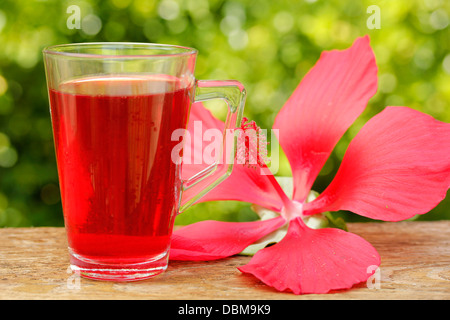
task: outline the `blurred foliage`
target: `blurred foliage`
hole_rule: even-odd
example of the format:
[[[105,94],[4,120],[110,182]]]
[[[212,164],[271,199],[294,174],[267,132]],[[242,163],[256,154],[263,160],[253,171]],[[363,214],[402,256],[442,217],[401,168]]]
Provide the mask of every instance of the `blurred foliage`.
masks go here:
[[[323,50],[347,48],[359,36],[369,34],[379,68],[379,90],[364,113],[349,130],[337,146],[313,187],[319,193],[328,185],[335,173],[350,140],[367,120],[388,105],[405,105],[427,113],[442,121],[450,122],[450,2],[446,0],[399,0],[395,1],[309,0],[298,1],[286,0],[92,0],[0,0],[0,226],[62,226],[63,222],[41,50],[48,45],[76,42],[111,41],[152,42],[184,45],[199,49],[196,77],[200,79],[238,79],[249,91],[245,115],[257,121],[261,128],[270,128],[277,113],[304,75],[314,64]],[[233,202],[211,202],[197,205],[178,217],[178,223],[188,223],[201,219],[210,219],[242,221],[254,218],[248,204]],[[449,197],[421,219],[450,219]],[[81,10],[81,29],[69,29],[66,22],[70,15],[67,10],[70,5],[77,5]],[[381,29],[369,29],[366,23],[371,14],[366,9],[373,4],[379,5],[381,16]],[[288,161],[283,156],[278,175],[290,176]],[[348,220],[359,220],[354,214],[342,214]]]

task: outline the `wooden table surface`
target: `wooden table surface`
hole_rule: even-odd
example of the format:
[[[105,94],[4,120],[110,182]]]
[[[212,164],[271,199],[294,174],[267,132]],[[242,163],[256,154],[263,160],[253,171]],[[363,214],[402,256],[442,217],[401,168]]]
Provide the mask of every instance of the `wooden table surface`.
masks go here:
[[[450,221],[426,222],[410,222],[389,223],[353,223],[348,226],[350,231],[363,237],[377,249],[382,258],[379,281],[370,283],[373,288],[368,288],[367,282],[356,285],[351,289],[322,295],[296,295],[284,292],[278,292],[268,287],[252,276],[243,274],[236,268],[246,263],[251,258],[242,256],[231,257],[223,260],[208,262],[171,262],[166,272],[154,278],[137,282],[119,283],[97,281],[81,278],[70,272],[65,232],[63,228],[8,228],[0,229],[0,299],[6,300],[57,299],[100,299],[111,300],[115,299],[214,300],[241,300],[254,299],[261,300],[274,299],[278,300],[297,299],[429,299],[449,300],[450,296]]]

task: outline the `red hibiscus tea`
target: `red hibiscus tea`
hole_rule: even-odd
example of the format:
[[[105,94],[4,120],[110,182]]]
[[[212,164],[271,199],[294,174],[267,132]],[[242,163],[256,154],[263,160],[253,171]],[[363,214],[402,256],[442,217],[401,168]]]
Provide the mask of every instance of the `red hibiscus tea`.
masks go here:
[[[163,75],[148,76],[120,76],[90,77],[61,83],[58,90],[50,90],[51,112],[63,208],[69,248],[73,265],[83,266],[86,261],[92,270],[92,264],[110,266],[103,273],[114,273],[114,266],[131,265],[138,269],[147,262],[165,258],[168,252],[173,223],[180,196],[180,167],[171,159],[171,151],[178,141],[171,141],[171,134],[175,129],[186,128],[193,87],[184,85],[176,78]]]
[[[227,102],[228,110],[224,132],[238,128],[245,103],[245,88],[236,80],[199,80],[194,78],[197,49],[171,45],[143,43],[109,42],[105,43],[79,43],[50,46],[43,50],[62,202],[70,259],[70,269],[83,277],[112,281],[133,281],[151,278],[167,269],[173,225],[176,214],[187,209],[229,175],[233,165],[223,161],[198,170],[189,171],[189,176],[182,179],[180,151],[184,143],[174,138],[172,133],[186,130],[191,103],[220,98]],[[234,147],[218,152],[226,160],[234,155]]]

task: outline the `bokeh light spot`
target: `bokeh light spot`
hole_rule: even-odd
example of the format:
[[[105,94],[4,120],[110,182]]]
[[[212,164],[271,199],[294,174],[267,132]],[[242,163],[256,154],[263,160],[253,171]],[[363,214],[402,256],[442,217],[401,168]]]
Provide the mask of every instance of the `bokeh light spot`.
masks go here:
[[[89,36],[94,36],[98,34],[102,28],[102,23],[101,19],[97,16],[93,14],[90,14],[85,17],[82,20],[81,28],[84,33]]]

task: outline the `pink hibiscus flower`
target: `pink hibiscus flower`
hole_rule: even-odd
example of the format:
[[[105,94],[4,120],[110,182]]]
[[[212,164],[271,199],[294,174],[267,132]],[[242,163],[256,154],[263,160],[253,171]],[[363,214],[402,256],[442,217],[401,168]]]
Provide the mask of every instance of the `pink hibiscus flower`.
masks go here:
[[[223,258],[238,254],[259,241],[285,229],[282,239],[276,244],[260,249],[247,264],[239,268],[240,272],[252,274],[266,284],[280,291],[288,290],[296,294],[315,293],[326,293],[331,290],[346,289],[369,278],[380,263],[380,258],[374,247],[359,236],[337,228],[312,228],[307,225],[308,218],[321,212],[347,210],[369,218],[387,221],[399,221],[427,212],[443,200],[450,185],[450,124],[440,122],[425,114],[405,107],[388,107],[366,123],[349,145],[336,176],[325,190],[313,201],[308,200],[312,185],[336,144],[348,128],[364,110],[369,100],[377,91],[377,68],[368,36],[357,39],[349,49],[324,52],[317,63],[303,79],[276,117],[273,128],[279,130],[278,139],[290,163],[293,179],[293,194],[286,194],[268,168],[262,165],[267,174],[261,174],[261,169],[235,164],[231,176],[206,195],[201,201],[234,200],[249,202],[277,213],[272,218],[249,222],[204,221],[185,226],[174,232],[170,256],[171,260],[210,260]],[[193,104],[190,122],[202,121],[204,130],[211,128],[223,129],[223,123],[215,118],[200,104]],[[199,170],[199,166],[183,166],[183,174],[190,176]],[[193,150],[200,154],[203,150]]]

